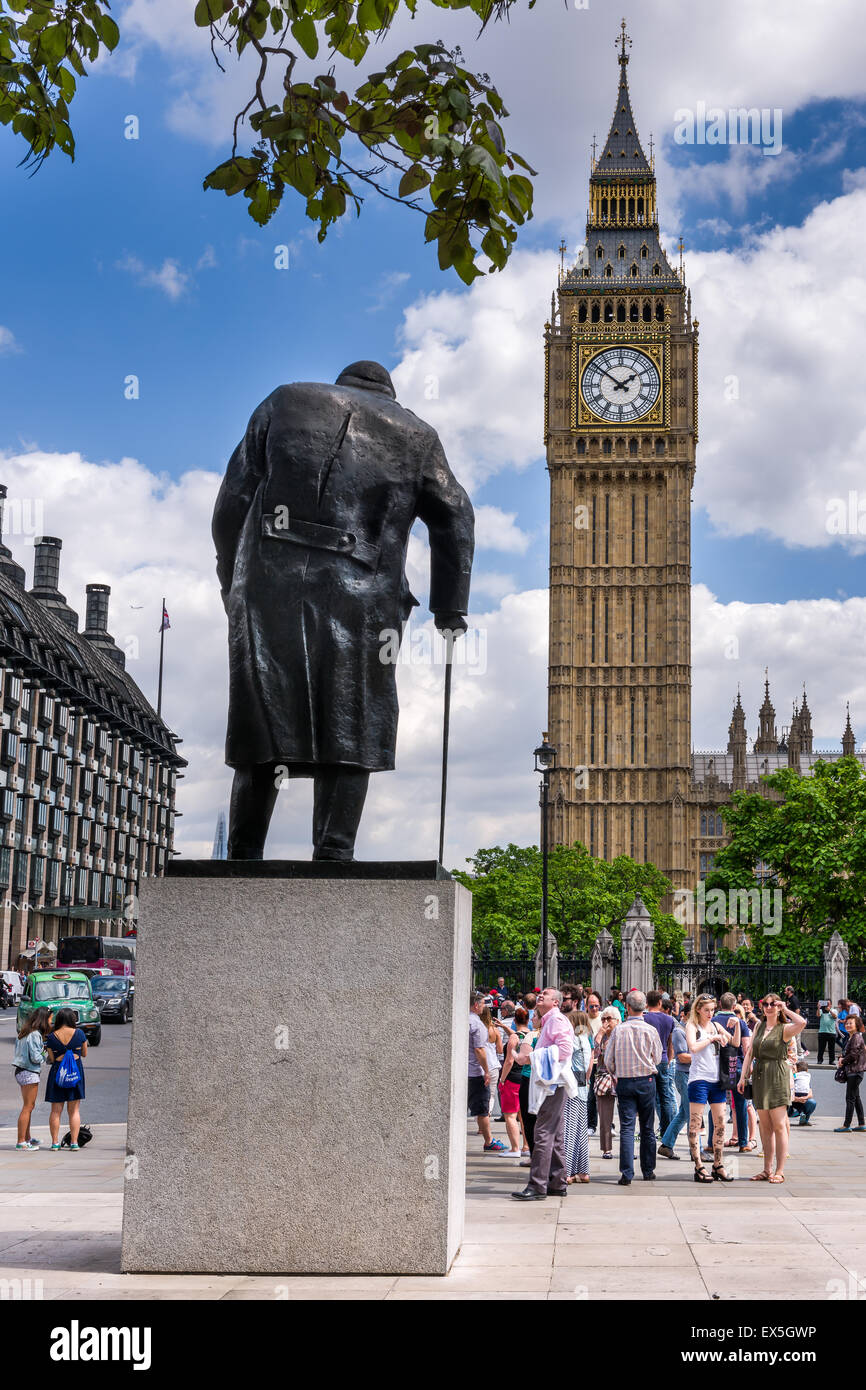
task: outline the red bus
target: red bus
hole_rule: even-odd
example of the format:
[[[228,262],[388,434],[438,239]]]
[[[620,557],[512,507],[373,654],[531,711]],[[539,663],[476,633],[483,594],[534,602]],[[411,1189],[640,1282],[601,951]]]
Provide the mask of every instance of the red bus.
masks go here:
[[[113,975],[128,977],[135,976],[137,940],[128,937],[120,938],[101,936],[67,936],[60,939],[57,963],[59,967],[74,968],[78,966],[107,967]]]

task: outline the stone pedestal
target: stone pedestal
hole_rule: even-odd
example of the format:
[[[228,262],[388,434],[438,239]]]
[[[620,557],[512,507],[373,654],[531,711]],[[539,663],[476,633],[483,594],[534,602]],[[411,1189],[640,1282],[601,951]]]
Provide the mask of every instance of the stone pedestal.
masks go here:
[[[333,866],[205,861],[173,866],[177,873],[142,884],[132,1053],[122,1256],[123,1271],[360,1274],[446,1274],[463,1239],[471,894],[434,865],[353,865],[335,879]]]

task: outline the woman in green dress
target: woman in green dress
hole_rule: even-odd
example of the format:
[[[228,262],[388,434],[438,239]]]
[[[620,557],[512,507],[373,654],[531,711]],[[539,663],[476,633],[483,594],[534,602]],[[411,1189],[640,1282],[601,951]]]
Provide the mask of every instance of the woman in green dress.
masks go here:
[[[762,1144],[764,1164],[763,1170],[752,1177],[752,1181],[784,1182],[784,1168],[788,1150],[788,1134],[787,1111],[791,1098],[791,1072],[788,1057],[788,1043],[806,1027],[805,1018],[791,1011],[777,994],[770,993],[758,1005],[764,1014],[748,1044],[738,1088],[742,1093],[751,1078],[753,1103],[757,1112]]]

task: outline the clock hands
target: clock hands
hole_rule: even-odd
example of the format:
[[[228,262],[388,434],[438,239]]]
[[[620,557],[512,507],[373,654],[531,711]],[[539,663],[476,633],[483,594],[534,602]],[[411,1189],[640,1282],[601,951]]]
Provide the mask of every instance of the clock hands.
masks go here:
[[[605,369],[602,369],[604,375],[609,377],[614,383],[614,389],[624,389],[638,376],[638,372],[632,372],[630,376],[622,380],[613,377],[612,374]]]

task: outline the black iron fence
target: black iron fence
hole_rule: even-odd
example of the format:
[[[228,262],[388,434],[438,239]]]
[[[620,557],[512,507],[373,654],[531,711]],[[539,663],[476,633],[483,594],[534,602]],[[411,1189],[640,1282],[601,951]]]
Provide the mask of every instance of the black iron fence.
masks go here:
[[[591,961],[589,957],[565,955],[558,955],[558,971],[559,987],[566,983],[576,985],[582,985],[588,990],[591,984]]]
[[[524,943],[521,951],[510,955],[504,954],[494,955],[483,949],[472,952],[472,971],[473,987],[487,991],[496,986],[498,979],[502,977],[508,990],[511,995],[523,994],[536,986],[540,978],[536,970],[535,954],[529,950],[528,944]],[[591,959],[587,956],[559,955],[558,960],[558,978],[561,985],[565,983],[589,985],[591,976]]]
[[[534,953],[530,953],[526,942],[520,952],[509,955],[492,955],[486,950],[472,953],[472,970],[473,988],[487,991],[495,987],[499,978],[502,977],[509,992],[513,996],[524,993],[532,989],[536,983],[536,969]]]
[[[782,995],[786,985],[792,986],[810,1027],[817,1027],[819,1014],[818,1003],[824,996],[824,963],[785,963],[772,960],[768,954],[760,962],[735,962],[723,960],[715,953],[710,951],[678,963],[667,957],[656,963],[656,978],[658,987],[672,993],[676,990],[687,992],[693,997],[698,993],[707,992],[717,996],[728,991],[746,996],[755,1003],[765,995],[772,992]]]

